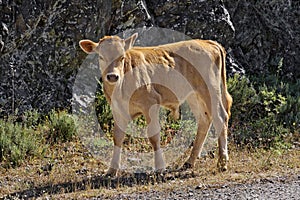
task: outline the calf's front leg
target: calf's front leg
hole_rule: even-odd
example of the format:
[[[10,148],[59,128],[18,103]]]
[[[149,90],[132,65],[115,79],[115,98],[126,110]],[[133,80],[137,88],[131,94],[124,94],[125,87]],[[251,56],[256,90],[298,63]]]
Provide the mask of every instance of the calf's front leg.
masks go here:
[[[160,147],[160,135],[159,133],[151,137],[149,137],[149,140],[154,150],[154,161],[155,171],[159,172],[163,172],[165,169],[165,162],[163,156],[163,152],[161,148]]]
[[[112,177],[116,176],[119,168],[120,168],[121,152],[122,145],[125,137],[125,133],[119,126],[115,124],[114,129],[113,139],[114,145],[112,159],[110,164],[110,168],[108,170],[106,174],[106,176],[112,176]]]
[[[163,172],[165,169],[165,162],[163,156],[163,152],[160,146],[160,133],[159,114],[159,105],[154,105],[149,109],[149,113],[148,113],[145,115],[148,126],[147,129],[147,134],[150,142],[153,148],[154,152],[154,161],[155,171],[158,172]]]

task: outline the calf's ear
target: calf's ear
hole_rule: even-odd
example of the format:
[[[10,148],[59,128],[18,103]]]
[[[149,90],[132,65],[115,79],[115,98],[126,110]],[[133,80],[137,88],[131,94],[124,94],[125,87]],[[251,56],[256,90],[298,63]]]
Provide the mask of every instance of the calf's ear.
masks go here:
[[[88,54],[96,53],[95,50],[98,44],[92,41],[88,40],[81,40],[79,43],[80,46],[82,50]]]
[[[125,51],[133,47],[133,45],[135,42],[138,36],[138,33],[136,33],[124,40],[125,42],[125,48],[124,46],[125,50]]]

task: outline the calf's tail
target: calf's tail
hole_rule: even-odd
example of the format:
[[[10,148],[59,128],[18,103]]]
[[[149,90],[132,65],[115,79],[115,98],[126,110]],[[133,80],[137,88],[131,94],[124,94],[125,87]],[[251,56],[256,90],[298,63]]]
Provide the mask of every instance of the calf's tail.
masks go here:
[[[232,105],[232,103],[233,100],[230,94],[228,93],[227,88],[226,71],[226,52],[224,48],[220,45],[219,45],[222,62],[221,63],[221,68],[222,90],[222,96],[223,104],[225,108],[229,118],[231,114],[230,110]]]

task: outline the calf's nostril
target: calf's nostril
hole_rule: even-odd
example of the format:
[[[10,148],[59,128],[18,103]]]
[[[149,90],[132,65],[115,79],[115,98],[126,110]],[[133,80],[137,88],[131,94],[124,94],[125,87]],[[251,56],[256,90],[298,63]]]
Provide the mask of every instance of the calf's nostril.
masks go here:
[[[118,75],[114,74],[108,74],[107,76],[107,80],[110,82],[117,82],[119,77]]]

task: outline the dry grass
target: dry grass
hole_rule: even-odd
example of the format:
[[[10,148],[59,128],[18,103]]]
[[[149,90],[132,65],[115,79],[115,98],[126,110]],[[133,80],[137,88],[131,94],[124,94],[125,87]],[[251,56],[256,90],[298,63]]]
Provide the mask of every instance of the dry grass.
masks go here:
[[[198,160],[194,170],[187,172],[175,172],[166,175],[170,178],[163,182],[152,182],[130,186],[125,184],[117,187],[118,188],[102,187],[93,190],[87,183],[86,189],[70,193],[63,186],[60,192],[54,195],[44,193],[44,197],[48,196],[59,199],[84,198],[99,196],[111,197],[117,194],[122,193],[145,192],[145,191],[154,190],[168,191],[185,186],[200,187],[205,187],[214,185],[251,182],[257,179],[300,174],[300,149],[296,148],[289,150],[264,150],[260,149],[248,150],[237,150],[234,145],[230,145],[230,157],[229,170],[223,173],[218,172],[216,167],[217,163],[217,158],[202,158]],[[75,141],[55,146],[48,150],[45,158],[37,160],[32,160],[28,161],[18,168],[5,169],[0,167],[0,198],[5,195],[24,190],[46,186],[50,187],[57,184],[71,183],[82,181],[83,179],[96,177],[104,174],[106,167],[102,162],[93,158],[80,143]]]

